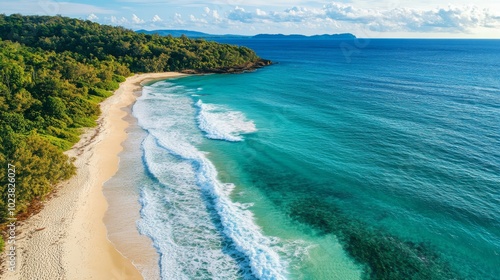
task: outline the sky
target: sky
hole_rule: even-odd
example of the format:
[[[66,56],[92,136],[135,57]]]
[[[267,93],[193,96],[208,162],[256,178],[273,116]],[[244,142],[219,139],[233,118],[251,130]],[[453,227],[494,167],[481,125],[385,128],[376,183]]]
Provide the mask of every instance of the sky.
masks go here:
[[[377,1],[361,0],[320,1],[310,0],[254,0],[250,1],[236,0],[215,0],[211,1],[199,0],[100,0],[67,0],[63,1],[49,0],[0,0],[0,13],[7,14],[18,13],[26,15],[60,15],[90,20],[98,23],[123,26],[134,30],[143,29],[149,30],[164,29],[184,29],[205,32],[213,34],[233,34],[252,35],[262,33],[303,34],[308,35],[319,34],[352,33],[361,38],[500,38],[500,0],[455,0],[448,2],[425,0],[381,0]]]

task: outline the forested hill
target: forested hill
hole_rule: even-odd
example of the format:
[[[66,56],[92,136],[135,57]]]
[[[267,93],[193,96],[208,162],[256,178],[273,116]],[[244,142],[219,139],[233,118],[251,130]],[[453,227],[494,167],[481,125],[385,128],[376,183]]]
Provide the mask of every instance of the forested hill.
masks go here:
[[[191,40],[184,36],[179,38],[168,36],[141,34],[125,28],[101,25],[94,22],[62,17],[10,15],[10,16],[0,15],[0,38],[45,50],[59,52],[70,51],[78,54],[78,60],[87,59],[114,60],[126,66],[133,72],[146,72],[179,71],[188,69],[200,72],[213,72],[218,69],[223,69],[259,66],[269,62],[259,58],[252,50],[248,48],[210,42],[201,39]]]
[[[185,37],[179,38],[140,34],[123,28],[100,25],[92,22],[62,17],[6,15],[0,15],[0,224],[10,218],[29,209],[33,203],[40,200],[50,192],[55,184],[72,176],[76,170],[70,160],[63,152],[78,141],[83,128],[94,126],[100,112],[98,104],[112,93],[125,78],[135,72],[181,71],[200,72],[226,72],[249,69],[268,62],[261,60],[251,49],[200,40],[192,40]],[[9,198],[15,198],[16,209],[8,209]]]

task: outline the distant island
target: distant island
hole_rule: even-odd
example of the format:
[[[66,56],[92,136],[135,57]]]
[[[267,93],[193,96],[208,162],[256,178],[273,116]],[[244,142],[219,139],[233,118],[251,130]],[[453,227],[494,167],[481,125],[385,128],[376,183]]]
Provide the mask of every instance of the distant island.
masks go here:
[[[210,34],[202,32],[187,30],[152,30],[150,31],[142,29],[136,31],[137,33],[153,35],[154,34],[164,36],[181,37],[182,35],[186,36],[190,38],[205,38],[238,37],[250,37],[248,36],[241,35],[225,34],[222,35]]]
[[[356,36],[350,33],[333,34],[329,34],[315,35],[310,36],[298,34],[292,34],[288,35],[282,34],[259,34],[251,36],[244,35],[226,34],[219,35],[215,34],[210,34],[196,31],[186,30],[152,30],[150,31],[142,29],[135,32],[149,35],[156,34],[164,36],[180,37],[183,35],[192,38],[203,38],[207,39],[224,38],[230,38],[253,39],[299,39],[334,40],[345,40],[356,39]]]

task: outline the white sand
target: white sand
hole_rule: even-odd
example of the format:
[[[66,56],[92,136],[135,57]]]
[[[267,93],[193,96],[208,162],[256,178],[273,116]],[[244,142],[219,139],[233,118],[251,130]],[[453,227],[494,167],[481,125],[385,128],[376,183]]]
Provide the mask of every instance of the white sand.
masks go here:
[[[45,207],[39,213],[18,225],[17,248],[17,272],[6,271],[4,262],[4,271],[0,279],[35,279],[39,280],[72,279],[82,280],[91,279],[101,280],[124,279],[142,279],[141,275],[132,263],[118,252],[107,238],[106,228],[103,219],[108,205],[102,191],[103,184],[117,172],[119,161],[118,155],[122,149],[121,143],[126,139],[128,123],[123,119],[127,114],[126,108],[134,103],[135,99],[134,91],[139,90],[141,81],[156,80],[184,75],[179,73],[170,72],[135,75],[123,82],[113,96],[101,103],[102,114],[97,128],[89,129],[80,140],[67,154],[76,158],[77,175],[61,186],[54,197],[45,203]]]

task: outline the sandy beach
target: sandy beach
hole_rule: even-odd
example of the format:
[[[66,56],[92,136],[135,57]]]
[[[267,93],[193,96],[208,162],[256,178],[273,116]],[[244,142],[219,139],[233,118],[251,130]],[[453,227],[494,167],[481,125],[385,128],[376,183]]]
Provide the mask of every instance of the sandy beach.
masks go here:
[[[118,252],[108,238],[106,227],[103,221],[108,205],[102,191],[102,185],[115,174],[119,165],[119,154],[123,149],[121,144],[127,137],[126,129],[129,124],[125,119],[130,107],[136,99],[136,93],[141,87],[141,83],[185,75],[180,73],[169,72],[134,75],[123,82],[113,96],[101,103],[102,114],[96,128],[88,129],[82,136],[80,141],[70,150],[65,153],[76,158],[77,175],[57,188],[56,192],[40,212],[27,220],[18,224],[17,247],[17,272],[4,271],[0,279],[79,279],[143,279],[133,263]]]

